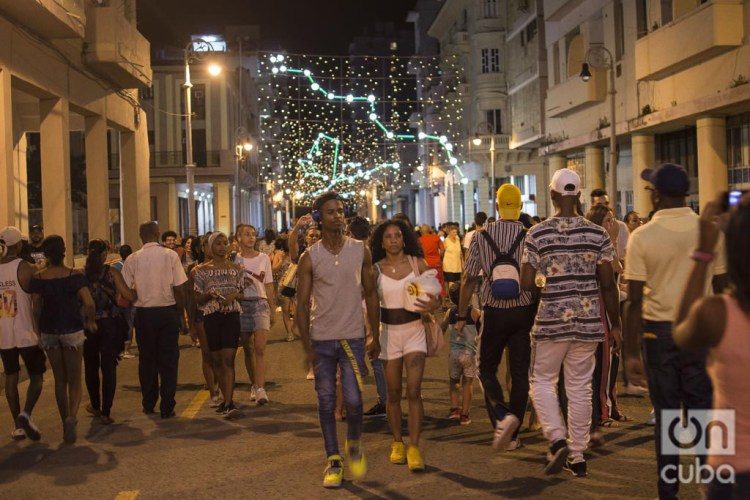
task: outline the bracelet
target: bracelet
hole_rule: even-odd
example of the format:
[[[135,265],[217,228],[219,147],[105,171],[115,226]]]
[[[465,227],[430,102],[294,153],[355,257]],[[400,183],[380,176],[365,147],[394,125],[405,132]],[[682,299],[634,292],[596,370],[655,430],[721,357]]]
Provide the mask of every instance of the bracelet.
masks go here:
[[[698,262],[709,263],[713,261],[715,256],[713,253],[711,253],[695,250],[691,256],[692,259]]]

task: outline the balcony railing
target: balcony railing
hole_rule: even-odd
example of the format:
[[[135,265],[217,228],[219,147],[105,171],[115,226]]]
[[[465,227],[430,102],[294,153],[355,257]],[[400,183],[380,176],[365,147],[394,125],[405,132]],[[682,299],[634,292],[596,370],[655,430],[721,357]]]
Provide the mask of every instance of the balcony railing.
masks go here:
[[[88,22],[86,28],[86,47],[84,51],[85,63],[94,70],[125,89],[129,88],[148,87],[152,82],[152,70],[150,60],[150,44],[138,31],[135,25],[126,19],[121,6],[114,4],[110,6],[99,6],[88,9]]]
[[[152,151],[150,154],[150,168],[172,168],[185,166],[186,162],[186,155],[184,151]],[[216,167],[220,166],[221,160],[221,151],[206,151],[198,150],[193,152],[194,160],[197,167]]]
[[[744,30],[743,2],[739,0],[713,0],[678,18],[671,23],[637,40],[635,55],[637,80],[661,79],[669,74],[700,63],[743,44]]]
[[[576,111],[584,106],[603,101],[606,96],[606,76],[605,71],[592,68],[592,76],[587,83],[577,76],[572,76],[566,81],[556,85],[548,89],[545,105],[546,112],[548,117],[560,117],[565,116]]]
[[[82,39],[85,33],[86,19],[83,0],[0,0],[0,11],[8,15],[45,38],[75,38]]]

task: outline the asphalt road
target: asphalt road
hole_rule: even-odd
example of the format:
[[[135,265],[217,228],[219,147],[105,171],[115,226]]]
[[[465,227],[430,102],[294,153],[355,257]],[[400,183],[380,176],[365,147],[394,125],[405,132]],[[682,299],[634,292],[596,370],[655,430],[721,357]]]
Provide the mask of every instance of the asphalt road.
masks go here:
[[[187,337],[182,337],[176,418],[168,420],[142,414],[137,376],[137,358],[120,362],[117,395],[112,413],[115,423],[107,427],[89,417],[82,408],[87,401],[85,393],[79,416],[79,441],[73,446],[64,445],[55,402],[51,370],[46,376],[43,394],[33,415],[43,434],[41,442],[14,442],[10,440],[11,420],[5,404],[0,416],[0,499],[96,498],[292,498],[345,497],[384,498],[499,497],[590,498],[652,498],[656,496],[653,428],[645,425],[650,408],[647,398],[621,398],[622,407],[632,421],[606,431],[607,444],[588,453],[589,476],[576,479],[566,472],[548,478],[542,472],[546,444],[540,432],[522,432],[523,449],[498,455],[491,447],[491,430],[481,403],[481,393],[477,386],[471,424],[466,427],[445,419],[449,405],[447,385],[447,354],[428,360],[423,390],[425,409],[423,446],[427,469],[423,474],[410,473],[406,466],[394,466],[387,461],[391,439],[384,419],[366,419],[364,441],[369,463],[369,474],[361,481],[346,481],[341,490],[331,491],[321,488],[325,456],[318,424],[313,383],[305,379],[300,342],[287,343],[278,320],[267,349],[270,404],[260,408],[250,402],[244,365],[238,362],[239,402],[244,416],[231,422],[218,418],[208,406],[207,392],[203,390],[199,350],[191,347]],[[365,395],[366,409],[375,401],[375,387],[370,375]],[[698,486],[690,485],[681,489],[681,498],[699,498]],[[343,444],[345,424],[338,424]]]

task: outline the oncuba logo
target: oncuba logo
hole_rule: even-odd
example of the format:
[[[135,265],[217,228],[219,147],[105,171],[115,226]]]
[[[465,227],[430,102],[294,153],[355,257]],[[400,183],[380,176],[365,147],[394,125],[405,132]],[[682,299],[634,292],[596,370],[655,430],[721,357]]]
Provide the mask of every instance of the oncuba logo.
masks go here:
[[[678,410],[661,410],[661,445],[663,454],[672,455],[735,455],[735,410],[690,410],[684,411]]]

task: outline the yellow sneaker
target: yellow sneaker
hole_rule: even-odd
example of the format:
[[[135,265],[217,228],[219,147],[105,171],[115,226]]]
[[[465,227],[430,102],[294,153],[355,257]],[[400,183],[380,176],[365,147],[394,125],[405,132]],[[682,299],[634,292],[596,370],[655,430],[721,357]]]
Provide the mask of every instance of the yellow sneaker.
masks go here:
[[[402,441],[394,441],[391,446],[390,461],[394,464],[404,464],[407,462],[406,451],[406,447]]]
[[[424,471],[425,469],[425,464],[423,458],[419,449],[417,446],[409,445],[407,451],[406,456],[409,469],[413,472]]]
[[[363,449],[359,440],[353,440],[351,441],[347,440],[345,448],[346,450],[346,461],[349,469],[354,479],[359,479],[365,476],[367,469],[367,463]]]
[[[323,487],[327,488],[337,488],[341,486],[343,479],[343,458],[339,455],[330,455],[327,460],[327,466],[324,473]]]

